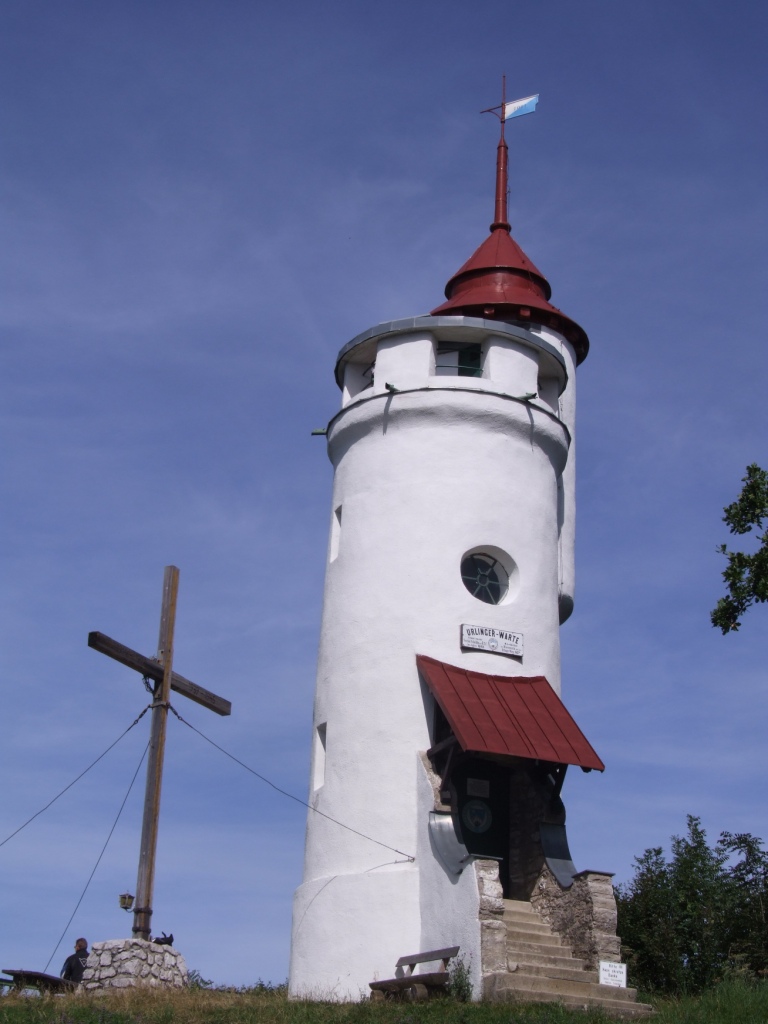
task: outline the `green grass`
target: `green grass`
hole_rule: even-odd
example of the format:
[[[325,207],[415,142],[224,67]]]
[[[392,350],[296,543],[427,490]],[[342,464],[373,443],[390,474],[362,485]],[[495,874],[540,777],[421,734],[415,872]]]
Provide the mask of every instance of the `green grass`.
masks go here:
[[[39,998],[10,995],[0,998],[0,1024],[605,1024],[612,1019],[600,1011],[574,1012],[555,1004],[525,1005],[480,1003],[467,1005],[446,998],[419,1004],[385,1002],[373,1004],[366,1000],[355,1004],[289,1001],[283,991],[256,987],[250,990],[236,991],[194,989],[178,992],[146,990]],[[727,982],[699,997],[676,1000],[653,1000],[657,1010],[653,1024],[768,1024],[768,981],[750,985],[739,982]]]
[[[652,1018],[655,1024],[768,1024],[768,981],[749,983],[738,981],[727,981],[699,995],[667,1000],[643,999],[657,1007],[658,1013]]]

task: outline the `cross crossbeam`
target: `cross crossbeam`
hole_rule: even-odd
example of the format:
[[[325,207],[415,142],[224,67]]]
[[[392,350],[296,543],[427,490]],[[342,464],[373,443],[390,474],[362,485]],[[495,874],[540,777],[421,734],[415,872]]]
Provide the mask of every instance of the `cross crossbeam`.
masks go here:
[[[161,682],[163,677],[163,667],[156,659],[147,657],[129,648],[100,632],[95,631],[88,634],[88,646],[137,671],[156,682]],[[171,689],[183,695],[222,716],[231,715],[231,702],[194,683],[175,672],[171,674]]]

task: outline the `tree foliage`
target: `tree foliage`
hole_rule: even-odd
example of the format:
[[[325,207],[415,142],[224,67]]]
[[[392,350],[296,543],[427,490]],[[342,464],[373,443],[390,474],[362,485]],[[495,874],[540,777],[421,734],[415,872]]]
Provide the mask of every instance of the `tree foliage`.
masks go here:
[[[741,617],[752,604],[768,601],[768,529],[758,537],[760,548],[753,554],[730,550],[724,543],[717,548],[728,559],[728,564],[722,575],[728,590],[727,595],[719,600],[711,615],[712,625],[720,628],[723,634],[739,629]],[[768,520],[768,473],[755,464],[747,466],[747,474],[742,480],[744,485],[738,499],[724,509],[723,521],[727,523],[732,534],[744,535],[754,528],[761,531],[764,520]]]
[[[742,974],[753,976],[764,974],[768,966],[768,853],[763,849],[761,840],[747,834],[722,833],[714,847],[709,846],[699,818],[688,816],[686,836],[672,838],[672,858],[667,862],[661,848],[649,848],[636,861],[635,875],[627,885],[617,887],[618,929],[632,982],[644,989],[671,994],[695,993],[713,985],[727,975]]]

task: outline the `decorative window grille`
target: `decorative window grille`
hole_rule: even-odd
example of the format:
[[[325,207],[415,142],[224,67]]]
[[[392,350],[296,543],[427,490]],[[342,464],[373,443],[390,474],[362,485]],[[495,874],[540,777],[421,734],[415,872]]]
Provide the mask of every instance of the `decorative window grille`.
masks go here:
[[[474,597],[488,604],[499,604],[507,594],[509,583],[509,575],[499,560],[492,555],[482,552],[477,552],[464,558],[461,564],[461,577],[465,587]]]

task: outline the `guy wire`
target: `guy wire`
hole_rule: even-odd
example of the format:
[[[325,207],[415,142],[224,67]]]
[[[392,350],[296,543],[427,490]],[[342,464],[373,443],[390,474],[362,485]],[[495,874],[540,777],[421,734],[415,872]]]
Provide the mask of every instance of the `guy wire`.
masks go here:
[[[66,792],[71,788],[115,746],[137,724],[150,708],[149,704],[124,732],[98,757],[71,782],[63,789],[46,805],[33,815],[0,843],[0,848],[21,831],[37,817],[50,807]]]
[[[177,718],[181,722],[229,758],[282,795],[298,803],[304,807],[349,831],[373,843],[405,857],[410,862],[414,862],[416,858],[353,828],[314,807],[305,801],[284,790],[234,756],[184,719],[171,704],[169,708]]]
[[[46,973],[76,913],[79,908],[93,878],[119,820],[137,776],[145,759],[149,746],[149,741],[145,747],[138,765],[135,771],[119,810],[104,844],[83,890],[71,915],[42,973]]]

